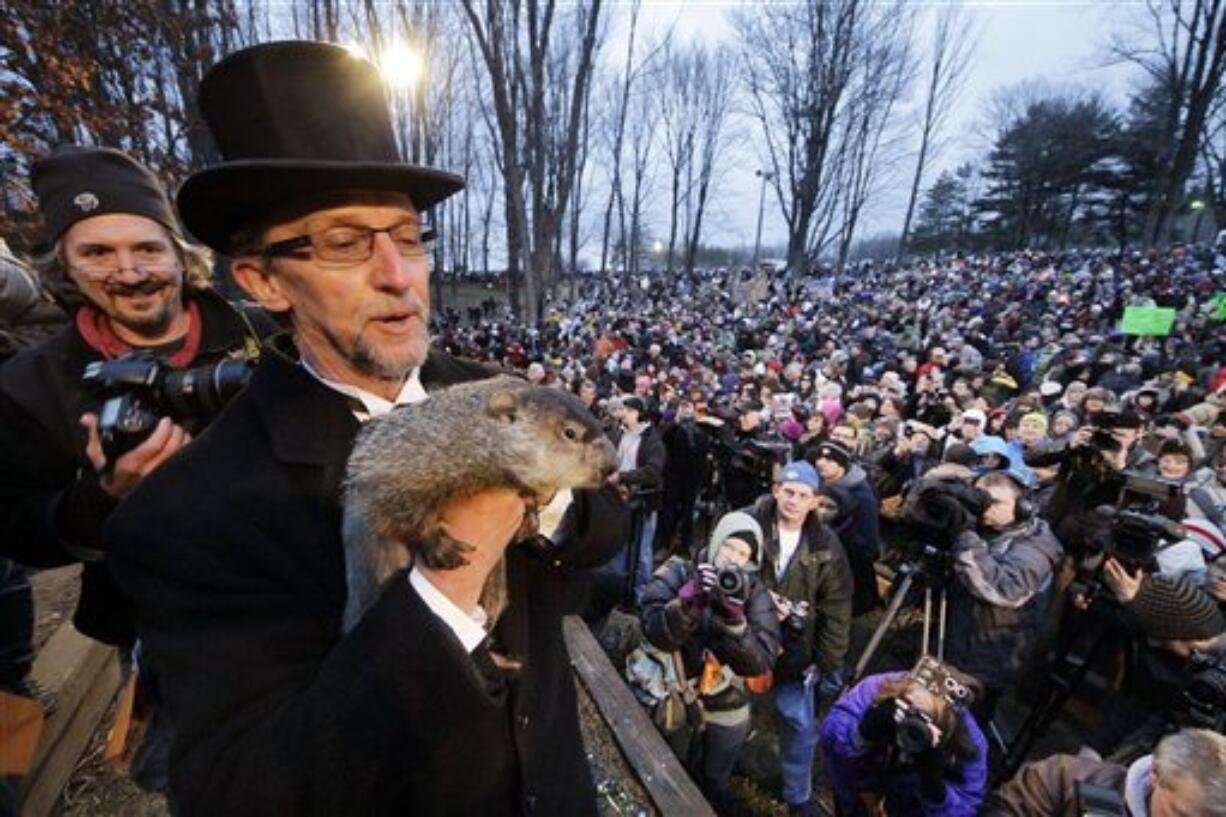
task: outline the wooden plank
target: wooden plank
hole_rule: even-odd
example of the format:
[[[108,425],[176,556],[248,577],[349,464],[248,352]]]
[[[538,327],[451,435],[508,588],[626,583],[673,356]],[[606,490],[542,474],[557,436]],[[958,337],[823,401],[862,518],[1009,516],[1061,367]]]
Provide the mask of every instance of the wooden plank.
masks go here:
[[[53,635],[37,656],[32,672],[32,678],[55,697],[56,709],[46,721],[29,773],[22,781],[22,814],[34,817],[50,814],[59,795],[118,689],[119,669],[116,650],[82,635],[70,623],[66,623]]]
[[[563,620],[563,630],[572,664],[613,733],[622,751],[661,814],[691,817],[714,817],[714,813],[689,775],[665,742],[639,702],[634,697],[583,621],[574,615]]]

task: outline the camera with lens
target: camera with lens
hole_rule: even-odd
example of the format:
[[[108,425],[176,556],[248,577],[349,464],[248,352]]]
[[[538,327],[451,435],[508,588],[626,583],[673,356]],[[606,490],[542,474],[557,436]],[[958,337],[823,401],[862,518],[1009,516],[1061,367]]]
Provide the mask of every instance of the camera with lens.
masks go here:
[[[98,428],[104,454],[111,465],[118,457],[134,448],[150,435],[162,416],[167,416],[191,431],[197,430],[220,411],[248,382],[254,369],[254,362],[244,359],[225,359],[212,364],[184,370],[176,369],[148,352],[134,352],[112,360],[93,362],[87,365],[82,380],[85,386],[102,397],[104,401],[98,415]]]
[[[933,748],[933,744],[931,727],[935,720],[927,713],[911,706],[901,699],[896,701],[895,719],[895,741],[899,750],[908,756],[913,757],[923,754]]]
[[[907,496],[903,506],[902,517],[913,539],[945,549],[950,548],[959,534],[975,525],[980,517],[990,504],[991,499],[984,491],[962,481],[929,479],[920,481]]]
[[[807,617],[809,613],[809,601],[795,601],[772,592],[772,597],[776,605],[782,612],[783,617],[782,624],[785,630],[798,634],[803,633]]]
[[[1102,562],[1087,580],[1073,582],[1068,589],[1075,595],[1082,595],[1088,602],[1101,595],[1105,589],[1102,573],[1106,558],[1114,559],[1129,573],[1153,570],[1156,556],[1164,543],[1178,542],[1187,536],[1182,526],[1161,514],[1144,512],[1153,507],[1141,506],[1134,510],[1122,510],[1117,507],[1104,506],[1096,509],[1096,516],[1110,522],[1088,538],[1088,556],[1101,556]]]
[[[1207,729],[1226,734],[1226,658],[1194,652],[1189,676],[1182,690],[1175,720],[1183,726]]]
[[[746,576],[742,570],[734,566],[726,566],[718,570],[715,590],[727,598],[745,598],[747,583]]]

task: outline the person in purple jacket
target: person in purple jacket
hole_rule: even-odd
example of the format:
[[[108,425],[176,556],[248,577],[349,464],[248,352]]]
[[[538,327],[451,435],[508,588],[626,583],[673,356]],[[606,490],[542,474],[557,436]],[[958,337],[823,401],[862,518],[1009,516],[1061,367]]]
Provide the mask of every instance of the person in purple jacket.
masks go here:
[[[824,720],[819,737],[823,763],[840,817],[867,817],[883,805],[888,817],[974,817],[987,791],[987,742],[968,709],[974,695],[971,679],[930,657],[923,657],[912,672],[885,673],[867,677],[840,698]]]

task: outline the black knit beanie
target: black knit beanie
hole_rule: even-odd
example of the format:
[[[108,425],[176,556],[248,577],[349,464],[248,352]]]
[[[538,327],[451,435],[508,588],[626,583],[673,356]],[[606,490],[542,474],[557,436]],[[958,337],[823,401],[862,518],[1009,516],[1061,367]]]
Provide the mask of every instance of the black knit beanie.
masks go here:
[[[119,213],[144,216],[160,223],[176,234],[181,234],[172,206],[158,178],[148,169],[126,154],[114,149],[65,145],[34,163],[30,180],[45,222],[48,245],[54,243],[76,222],[99,215]]]

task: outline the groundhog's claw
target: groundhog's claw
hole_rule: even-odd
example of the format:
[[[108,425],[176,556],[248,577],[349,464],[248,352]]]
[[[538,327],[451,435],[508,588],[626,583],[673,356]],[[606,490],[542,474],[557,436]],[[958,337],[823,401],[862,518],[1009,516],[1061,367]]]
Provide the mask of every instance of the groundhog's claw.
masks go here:
[[[459,568],[469,563],[463,554],[474,551],[473,546],[452,537],[440,527],[430,541],[422,542],[420,549],[419,556],[427,567],[440,570],[447,570]]]

